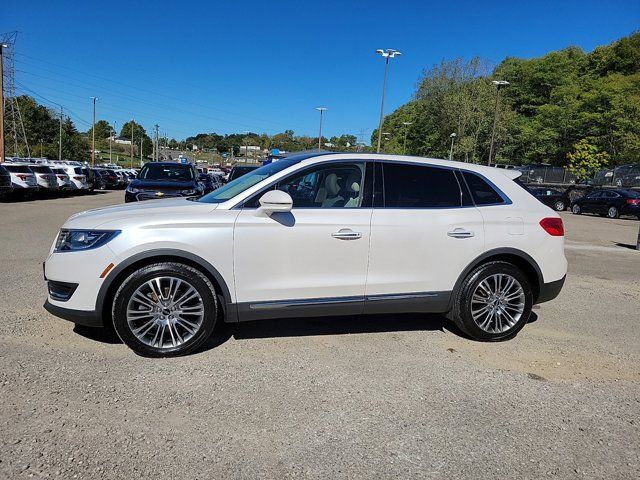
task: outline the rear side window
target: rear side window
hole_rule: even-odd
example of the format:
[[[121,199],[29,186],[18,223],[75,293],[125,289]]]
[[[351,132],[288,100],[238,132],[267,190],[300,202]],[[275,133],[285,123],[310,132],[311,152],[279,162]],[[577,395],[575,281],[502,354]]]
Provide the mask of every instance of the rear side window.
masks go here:
[[[50,167],[44,166],[34,166],[30,167],[33,172],[37,173],[48,174],[53,173]]]
[[[83,173],[82,168],[78,167],[75,167],[74,170],[75,174],[82,175]]]
[[[464,178],[471,192],[471,194],[476,205],[489,205],[506,203],[501,195],[485,180],[480,176],[470,172],[463,172]]]
[[[452,208],[461,206],[461,191],[453,170],[420,165],[413,165],[397,163],[384,163],[383,167],[385,208]]]
[[[5,167],[9,172],[20,173],[32,173],[32,172],[29,167],[21,165],[6,165]]]

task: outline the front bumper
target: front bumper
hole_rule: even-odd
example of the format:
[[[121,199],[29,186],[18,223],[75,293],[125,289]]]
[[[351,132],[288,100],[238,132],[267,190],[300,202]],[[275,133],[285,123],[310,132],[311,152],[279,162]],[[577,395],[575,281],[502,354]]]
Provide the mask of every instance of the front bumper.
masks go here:
[[[103,327],[104,325],[102,317],[98,312],[94,311],[77,310],[65,308],[51,304],[47,298],[44,304],[44,308],[53,315],[80,325],[92,327]]]

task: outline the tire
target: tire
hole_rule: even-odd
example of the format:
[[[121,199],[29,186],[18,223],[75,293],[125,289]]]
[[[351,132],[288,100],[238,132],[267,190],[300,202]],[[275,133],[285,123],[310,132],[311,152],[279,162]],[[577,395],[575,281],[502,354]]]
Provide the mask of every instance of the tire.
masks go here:
[[[564,201],[560,200],[558,201],[556,201],[554,205],[554,209],[557,211],[564,211],[566,208]]]
[[[210,337],[214,329],[218,315],[218,307],[215,289],[209,279],[197,269],[180,263],[170,262],[160,262],[143,267],[136,271],[123,281],[115,294],[112,309],[112,315],[114,327],[120,339],[136,353],[146,357],[168,357],[184,355],[195,351]]]
[[[522,271],[512,264],[501,261],[493,261],[479,266],[469,273],[455,294],[453,307],[450,313],[450,317],[460,329],[475,340],[491,342],[506,340],[514,337],[524,326],[528,321],[531,313],[533,298],[531,282]],[[508,302],[475,301],[479,298],[489,298],[487,291],[492,289],[499,293],[503,290]],[[474,313],[483,309],[489,309],[474,320]],[[497,308],[495,315],[491,315],[491,308]],[[487,321],[489,322],[485,327],[481,325]],[[500,283],[495,282],[499,276]],[[510,288],[504,289],[505,285]]]
[[[579,205],[575,204],[574,204],[572,208],[572,213],[578,215],[582,214],[581,213],[581,209]]]
[[[613,219],[615,219],[619,217],[619,210],[614,206],[610,206],[607,211],[607,217]]]
[[[615,186],[620,187],[624,186],[623,185],[622,179],[618,178],[619,179],[616,179],[614,183],[615,183]]]

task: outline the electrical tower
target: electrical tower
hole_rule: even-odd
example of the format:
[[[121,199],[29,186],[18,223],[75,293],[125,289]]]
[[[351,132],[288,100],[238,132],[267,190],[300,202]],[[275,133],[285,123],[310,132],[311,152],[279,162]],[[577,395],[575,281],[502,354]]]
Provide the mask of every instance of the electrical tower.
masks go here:
[[[8,152],[13,146],[13,156],[31,156],[23,121],[18,102],[16,98],[15,87],[14,50],[18,32],[17,31],[0,34],[0,43],[7,45],[7,48],[3,49],[3,72],[4,124],[6,147]]]

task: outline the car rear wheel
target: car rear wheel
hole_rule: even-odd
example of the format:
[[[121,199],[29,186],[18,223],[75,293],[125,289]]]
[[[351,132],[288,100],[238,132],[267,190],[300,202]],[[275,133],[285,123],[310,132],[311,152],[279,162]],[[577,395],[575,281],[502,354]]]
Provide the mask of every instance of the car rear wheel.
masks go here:
[[[566,207],[565,203],[562,201],[560,200],[555,202],[554,207],[556,211],[564,211]]]
[[[581,209],[579,205],[575,204],[572,208],[572,213],[577,215],[581,214]]]
[[[451,317],[458,327],[474,339],[482,341],[499,341],[511,338],[527,323],[531,312],[533,297],[531,283],[521,270],[509,263],[501,261],[494,261],[482,265],[473,270],[465,279],[455,295]]]
[[[112,313],[115,330],[122,341],[139,355],[151,357],[167,357],[187,354],[197,349],[210,337],[215,325],[218,307],[214,287],[206,276],[196,269],[183,264],[171,262],[162,262],[146,266],[134,272],[124,281],[115,294]]]
[[[610,206],[607,212],[607,217],[614,219],[618,218],[619,217],[619,213],[618,209],[614,206]]]

